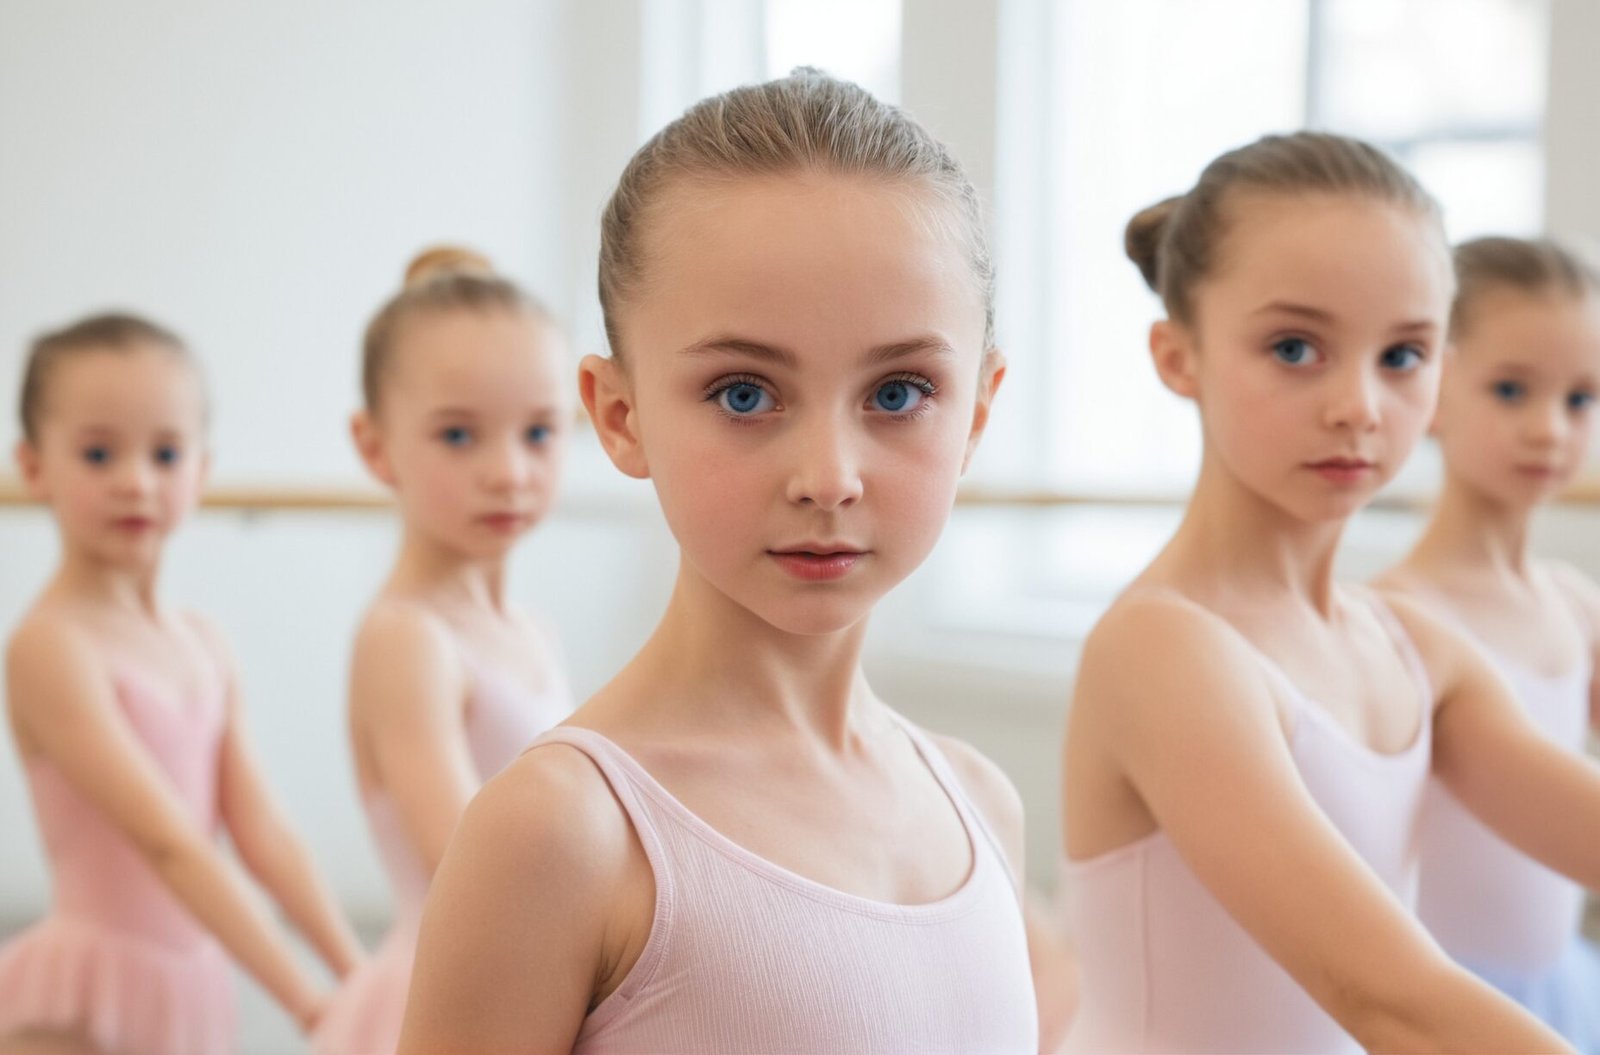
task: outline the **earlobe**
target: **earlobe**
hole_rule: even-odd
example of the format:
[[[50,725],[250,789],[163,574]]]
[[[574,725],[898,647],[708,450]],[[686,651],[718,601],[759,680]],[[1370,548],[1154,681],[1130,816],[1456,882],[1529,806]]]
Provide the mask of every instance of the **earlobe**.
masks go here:
[[[381,432],[370,411],[363,409],[352,414],[350,421],[351,436],[359,456],[370,473],[381,483],[393,487],[395,481],[385,453]]]
[[[21,439],[14,445],[13,454],[21,478],[30,496],[36,500],[45,501],[48,497],[41,477],[39,452],[32,442],[26,439]]]
[[[648,464],[639,435],[630,379],[615,357],[607,358],[591,354],[584,357],[579,366],[579,390],[585,410],[606,453],[616,467],[631,478],[644,479],[649,477]]]
[[[1149,347],[1159,378],[1166,387],[1177,395],[1190,399],[1196,398],[1198,388],[1195,376],[1195,351],[1192,336],[1186,328],[1170,319],[1163,319],[1152,324],[1149,335]]]
[[[988,423],[994,398],[1006,374],[1006,359],[998,348],[991,348],[985,353],[980,375],[972,420],[960,471],[966,473]]]

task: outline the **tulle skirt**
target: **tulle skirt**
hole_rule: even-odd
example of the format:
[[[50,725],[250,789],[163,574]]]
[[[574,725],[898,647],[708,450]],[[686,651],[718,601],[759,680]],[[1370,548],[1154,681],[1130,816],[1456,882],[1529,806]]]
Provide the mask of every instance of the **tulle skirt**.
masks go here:
[[[417,935],[414,927],[396,925],[385,938],[372,958],[344,981],[312,1037],[312,1046],[317,1055],[393,1055],[398,1044],[415,953]]]
[[[1467,964],[1475,973],[1518,1002],[1559,1033],[1583,1055],[1600,1055],[1600,949],[1576,936],[1556,964],[1546,971],[1533,975]]]
[[[67,1031],[81,1034],[105,1051],[143,1055],[225,1055],[238,1049],[238,1014],[231,962],[224,951],[208,936],[188,948],[175,948],[129,932],[61,916],[50,916],[0,947],[0,1036],[23,1030]]]

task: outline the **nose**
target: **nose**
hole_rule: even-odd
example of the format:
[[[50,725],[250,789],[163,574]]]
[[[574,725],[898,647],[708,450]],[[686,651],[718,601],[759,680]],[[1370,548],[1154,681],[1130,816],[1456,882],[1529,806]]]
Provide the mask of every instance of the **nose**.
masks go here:
[[[1329,378],[1330,389],[1327,404],[1327,422],[1332,427],[1348,429],[1354,432],[1367,432],[1375,428],[1379,420],[1379,382],[1374,369],[1364,362],[1355,361]]]
[[[154,485],[156,470],[149,460],[141,457],[127,456],[119,458],[115,480],[117,490],[124,495],[141,496],[149,493]]]
[[[533,456],[524,446],[519,436],[514,436],[493,444],[486,444],[480,468],[482,482],[490,491],[501,492],[515,490],[527,484],[532,474]]]
[[[786,494],[790,502],[827,511],[835,511],[852,505],[862,496],[863,488],[855,440],[846,425],[832,416],[818,415],[810,428],[796,429],[791,436],[792,466]]]
[[[1546,399],[1530,405],[1523,421],[1525,439],[1536,446],[1545,447],[1558,445],[1564,438],[1569,425],[1565,401],[1558,399]]]

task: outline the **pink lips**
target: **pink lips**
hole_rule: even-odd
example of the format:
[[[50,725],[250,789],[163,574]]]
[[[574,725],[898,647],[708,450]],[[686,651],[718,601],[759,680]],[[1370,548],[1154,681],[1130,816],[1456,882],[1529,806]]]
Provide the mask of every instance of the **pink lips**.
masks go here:
[[[134,516],[116,518],[113,523],[116,530],[126,534],[138,534],[149,530],[155,526],[153,518]]]
[[[1349,458],[1331,458],[1318,462],[1308,464],[1308,467],[1332,483],[1343,485],[1355,484],[1364,481],[1376,468],[1373,463],[1361,459]]]
[[[835,581],[847,575],[867,553],[862,551],[823,545],[813,548],[768,552],[782,570],[791,576],[802,581],[813,582]]]
[[[528,517],[522,513],[488,513],[477,518],[478,522],[493,531],[501,533],[511,533],[520,529],[527,521]]]

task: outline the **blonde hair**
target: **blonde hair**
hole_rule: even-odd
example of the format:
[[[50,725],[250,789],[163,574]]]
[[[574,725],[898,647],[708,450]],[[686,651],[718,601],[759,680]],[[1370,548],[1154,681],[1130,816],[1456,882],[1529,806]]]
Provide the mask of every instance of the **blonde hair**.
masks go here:
[[[926,185],[956,210],[961,238],[985,308],[985,347],[993,344],[993,272],[977,192],[950,150],[901,109],[882,102],[857,85],[803,66],[784,78],[742,87],[702,100],[647,141],[629,161],[603,213],[598,281],[606,331],[614,357],[622,354],[616,317],[620,307],[640,286],[645,263],[641,246],[652,208],[674,181],[815,172],[825,172]]]
[[[197,378],[204,378],[199,363],[182,340],[172,331],[144,317],[125,312],[108,312],[88,316],[58,330],[40,335],[31,343],[25,365],[18,406],[23,436],[30,443],[37,442],[49,381],[63,360],[92,352],[125,352],[153,348],[170,352],[196,374]],[[202,385],[203,414],[209,416]]]
[[[384,378],[393,370],[394,349],[403,324],[416,316],[456,311],[488,312],[493,311],[524,312],[546,321],[552,317],[541,304],[508,279],[496,273],[487,258],[473,250],[458,246],[438,245],[420,251],[405,268],[402,288],[379,309],[367,326],[363,339],[361,376],[364,404],[369,411],[377,411]]]
[[[1216,268],[1216,248],[1229,230],[1228,208],[1238,194],[1249,191],[1280,194],[1321,193],[1359,196],[1411,208],[1438,225],[1443,246],[1442,222],[1436,201],[1409,172],[1377,148],[1358,140],[1326,133],[1303,131],[1285,135],[1269,135],[1219,156],[1205,168],[1195,186],[1185,194],[1166,199],[1137,213],[1125,227],[1125,253],[1139,268],[1148,286],[1160,295],[1170,317],[1182,323],[1194,321],[1193,288]]]
[[[1453,255],[1458,289],[1451,309],[1450,334],[1453,339],[1465,333],[1479,303],[1485,294],[1495,289],[1509,289],[1529,295],[1556,294],[1577,298],[1600,292],[1600,269],[1568,247],[1548,238],[1525,239],[1500,236],[1489,236],[1466,241],[1455,248]]]

